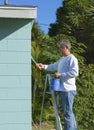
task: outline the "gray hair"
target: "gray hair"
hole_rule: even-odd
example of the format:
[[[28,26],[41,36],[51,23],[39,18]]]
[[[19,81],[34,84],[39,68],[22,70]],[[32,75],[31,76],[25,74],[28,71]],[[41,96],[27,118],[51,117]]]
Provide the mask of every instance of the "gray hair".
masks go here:
[[[65,47],[69,49],[70,51],[71,47],[71,44],[69,40],[61,40],[58,44],[59,47],[61,48]]]

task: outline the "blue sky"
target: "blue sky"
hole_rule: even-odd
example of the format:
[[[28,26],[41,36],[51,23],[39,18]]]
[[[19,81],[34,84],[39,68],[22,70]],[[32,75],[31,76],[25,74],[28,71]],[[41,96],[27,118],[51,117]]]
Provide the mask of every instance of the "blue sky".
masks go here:
[[[50,23],[54,23],[56,19],[56,12],[57,8],[61,6],[62,4],[62,0],[8,0],[10,4],[19,5],[26,5],[33,6],[37,6],[37,16],[36,20],[38,23],[40,27],[44,32],[45,33],[49,32],[48,31],[49,25]],[[4,4],[4,0],[0,0],[0,4]]]

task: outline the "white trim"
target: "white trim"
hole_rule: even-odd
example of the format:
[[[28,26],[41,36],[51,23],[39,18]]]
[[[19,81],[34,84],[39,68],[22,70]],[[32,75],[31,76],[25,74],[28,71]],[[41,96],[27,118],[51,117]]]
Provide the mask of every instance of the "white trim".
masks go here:
[[[24,7],[26,6],[0,6],[0,18],[28,18],[29,19],[38,17],[35,15],[37,15],[36,10],[37,12],[37,7],[33,7],[32,5],[32,7],[30,6]]]

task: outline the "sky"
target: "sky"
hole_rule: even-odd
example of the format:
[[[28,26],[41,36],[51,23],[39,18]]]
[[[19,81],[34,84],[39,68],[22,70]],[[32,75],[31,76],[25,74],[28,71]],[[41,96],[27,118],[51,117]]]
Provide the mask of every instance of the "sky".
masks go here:
[[[54,23],[56,20],[56,12],[57,8],[58,8],[62,5],[62,1],[64,0],[8,0],[9,2],[9,4],[16,5],[23,5],[21,6],[25,5],[28,6],[26,5],[33,6],[37,6],[37,19],[36,17],[35,21],[38,22],[40,29],[46,34],[47,34],[49,26],[50,23]],[[0,0],[0,5],[4,4],[4,0]]]

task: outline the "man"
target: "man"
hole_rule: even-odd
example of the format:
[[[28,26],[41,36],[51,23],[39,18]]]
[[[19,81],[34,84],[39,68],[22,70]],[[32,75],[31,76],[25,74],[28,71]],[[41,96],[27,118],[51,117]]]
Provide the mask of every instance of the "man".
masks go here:
[[[63,111],[64,120],[65,120],[64,126],[64,130],[77,130],[76,122],[74,114],[72,108],[73,110],[73,104],[74,98],[76,94],[76,87],[75,82],[76,78],[78,75],[78,61],[76,57],[72,54],[71,53],[71,44],[69,40],[63,40],[58,43],[61,55],[63,55],[58,61],[54,63],[49,65],[45,65],[41,63],[40,63],[36,65],[39,69],[44,69],[50,71],[56,71],[54,70],[58,71],[53,75],[57,78],[60,78],[61,79],[62,91],[60,91],[61,100]]]

